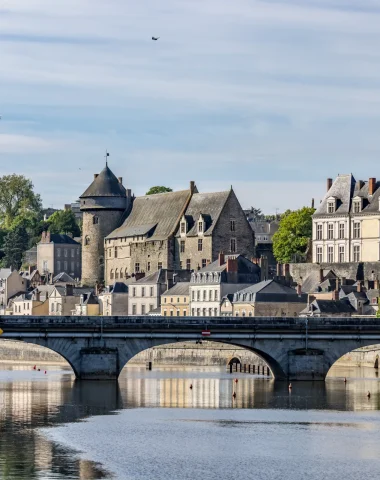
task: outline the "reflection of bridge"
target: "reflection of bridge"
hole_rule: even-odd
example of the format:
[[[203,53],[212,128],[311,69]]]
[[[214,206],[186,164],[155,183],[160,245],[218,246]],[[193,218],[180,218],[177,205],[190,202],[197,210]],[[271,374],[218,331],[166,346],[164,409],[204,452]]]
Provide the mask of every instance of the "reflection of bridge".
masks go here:
[[[209,329],[212,341],[242,346],[256,353],[266,361],[276,379],[307,380],[323,380],[332,364],[344,354],[360,347],[380,343],[380,322],[367,318],[278,318],[260,317],[254,318],[218,317],[182,317],[181,319],[172,317],[60,317],[2,316],[0,320],[0,327],[4,332],[1,338],[18,340],[40,345],[48,348],[60,354],[69,362],[78,378],[85,379],[116,379],[127,362],[138,353],[151,347],[181,341],[195,341],[202,337],[202,332]]]

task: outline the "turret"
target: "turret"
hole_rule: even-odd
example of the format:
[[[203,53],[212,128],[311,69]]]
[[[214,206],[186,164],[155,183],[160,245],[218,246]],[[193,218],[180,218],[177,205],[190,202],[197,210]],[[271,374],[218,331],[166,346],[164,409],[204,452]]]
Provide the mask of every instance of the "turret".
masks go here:
[[[132,199],[130,190],[126,190],[122,183],[122,179],[116,177],[106,163],[105,167],[100,174],[94,174],[94,180],[84,193],[80,196],[80,207],[83,212],[82,241],[82,284],[88,286],[93,286],[97,283],[102,283],[104,278],[104,239],[108,235],[115,229],[119,227],[124,213],[128,209]]]

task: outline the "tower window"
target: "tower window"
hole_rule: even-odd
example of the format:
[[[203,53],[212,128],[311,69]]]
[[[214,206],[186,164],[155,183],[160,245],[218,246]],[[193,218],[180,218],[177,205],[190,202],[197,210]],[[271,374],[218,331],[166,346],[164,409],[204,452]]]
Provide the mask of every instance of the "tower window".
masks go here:
[[[181,230],[181,233],[186,233],[186,224],[185,222],[181,222],[181,228],[180,226]]]
[[[85,238],[85,246],[91,245],[90,244],[90,238],[91,237],[87,236]]]
[[[192,260],[188,259],[186,261],[186,270],[190,271],[191,269],[191,261]]]
[[[203,221],[199,221],[198,224],[198,232],[203,232]]]
[[[230,228],[231,232],[234,232],[235,230],[235,220],[231,220],[230,223]]]
[[[97,216],[93,216],[93,224],[98,224],[99,222],[99,217]]]
[[[230,251],[233,253],[237,252],[236,251],[236,240],[235,238],[231,238],[230,243]]]
[[[118,256],[118,251],[116,246],[114,249],[114,257],[117,258]]]
[[[117,268],[115,271],[115,279],[118,279],[119,277],[119,272]]]

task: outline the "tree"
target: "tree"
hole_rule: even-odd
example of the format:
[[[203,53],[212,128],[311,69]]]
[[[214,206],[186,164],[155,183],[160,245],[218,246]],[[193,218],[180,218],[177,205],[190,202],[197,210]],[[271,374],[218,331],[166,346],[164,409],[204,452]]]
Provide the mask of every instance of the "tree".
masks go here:
[[[37,213],[41,211],[42,207],[41,199],[39,195],[34,193],[33,188],[33,182],[22,175],[13,174],[0,177],[0,221],[4,227],[8,229],[17,216],[28,211],[33,211]]]
[[[173,191],[171,188],[163,186],[154,186],[153,188],[152,186],[146,194],[147,195],[157,194],[162,193],[171,192]]]
[[[294,260],[297,255],[305,255],[309,240],[312,236],[312,214],[314,213],[315,209],[308,207],[303,207],[302,209],[294,211],[289,210],[284,213],[281,218],[278,231],[273,235],[273,252],[277,261],[281,263],[288,263]]]
[[[29,238],[26,229],[23,225],[17,225],[14,229],[10,231],[5,238],[3,247],[4,257],[2,260],[2,264],[7,268],[11,268],[19,270],[22,264],[23,253],[27,250],[28,246],[28,242]]]
[[[74,213],[70,210],[58,210],[49,218],[47,222],[49,226],[49,231],[54,234],[71,234],[74,236],[80,236],[81,232],[75,217]]]

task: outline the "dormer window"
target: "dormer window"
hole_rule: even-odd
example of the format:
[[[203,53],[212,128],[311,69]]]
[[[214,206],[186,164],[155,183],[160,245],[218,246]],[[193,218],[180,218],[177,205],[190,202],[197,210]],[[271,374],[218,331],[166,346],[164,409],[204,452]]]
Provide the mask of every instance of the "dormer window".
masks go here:
[[[182,235],[186,235],[187,231],[187,223],[185,217],[183,217],[180,223],[180,234]]]
[[[362,198],[358,197],[356,197],[353,201],[353,212],[356,213],[360,213],[362,210],[363,205],[362,202]]]
[[[203,225],[204,227],[203,221],[199,221],[198,224],[198,231],[199,233],[203,233]]]
[[[327,204],[327,212],[330,213],[335,213],[336,209],[336,201],[334,200],[329,200]]]

